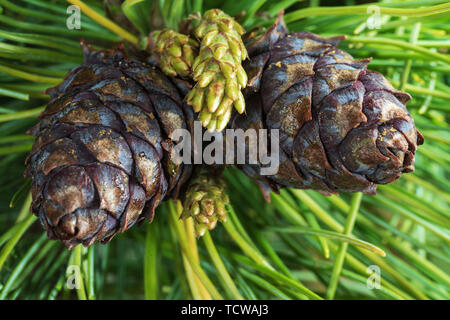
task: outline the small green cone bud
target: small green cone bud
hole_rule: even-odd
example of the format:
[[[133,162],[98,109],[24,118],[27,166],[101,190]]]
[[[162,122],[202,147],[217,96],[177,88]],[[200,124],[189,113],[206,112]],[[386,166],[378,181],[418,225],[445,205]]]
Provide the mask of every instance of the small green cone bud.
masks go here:
[[[199,201],[203,199],[203,197],[208,193],[205,191],[197,191],[192,194],[192,199],[196,201]]]
[[[223,77],[218,77],[218,79],[211,84],[209,85],[208,90],[207,101],[208,111],[212,113],[216,111],[219,106],[224,94],[225,85],[225,81]]]
[[[170,66],[166,64],[162,64],[161,67],[162,70],[166,75],[175,77],[177,75],[173,68]]]
[[[226,89],[225,87],[227,97],[228,97],[233,101],[237,100],[239,96],[239,86],[236,81],[233,81],[233,79],[227,79],[226,85]]]
[[[214,24],[210,24],[205,21],[203,23],[207,24],[206,25],[206,29],[205,27],[204,32],[199,39],[204,37],[207,33],[214,32],[218,32],[219,30],[218,31],[218,26]]]
[[[242,114],[245,110],[245,100],[243,95],[242,92],[239,91],[238,95],[238,99],[234,102],[234,106],[238,113]]]
[[[195,79],[199,78],[204,71],[207,65],[207,61],[205,61],[200,63],[194,68],[193,77]]]
[[[212,114],[208,112],[202,111],[199,115],[199,119],[202,123],[202,125],[203,127],[207,127],[212,117]]]
[[[204,23],[202,22],[195,28],[194,33],[195,37],[199,39],[203,37],[206,33],[205,32],[207,25]]]
[[[214,204],[213,200],[210,199],[212,198],[206,198],[201,201],[201,207],[200,205],[203,214],[208,217],[212,216],[214,212]],[[211,196],[210,194],[209,196]]]
[[[183,60],[175,58],[172,61],[172,66],[176,73],[181,76],[183,77],[187,77],[190,73],[190,69],[188,65]]]
[[[192,90],[187,94],[186,99],[187,103],[191,105],[192,105],[192,100],[193,102],[194,97],[196,97],[196,91],[194,90]]]
[[[242,56],[241,53],[241,47],[239,43],[233,40],[229,40],[228,42],[230,50],[233,56],[236,61],[240,61]]]
[[[206,68],[205,70],[209,72],[214,72],[216,74],[220,73],[220,68],[218,63],[214,61],[213,63],[208,63]]]
[[[212,31],[207,33],[204,38],[202,42],[202,44],[206,46],[210,46],[215,37],[218,35],[218,31],[214,30]]]
[[[191,207],[190,210],[190,212],[192,216],[196,216],[200,214],[200,204],[199,206],[198,202],[194,202]]]
[[[215,112],[215,113],[219,118],[217,119],[220,119],[220,116],[224,114],[230,107],[233,103],[233,100],[228,97],[225,96],[222,100],[218,108]]]
[[[192,64],[193,78],[197,83],[193,90],[204,87],[206,95],[202,99],[203,106],[199,107],[199,100],[188,95],[187,103],[193,107],[195,112],[200,112],[199,118],[203,125],[210,131],[220,131],[224,129],[231,117],[233,105],[239,113],[243,113],[245,109],[245,102],[240,92],[247,84],[247,76],[242,66],[242,60],[247,59],[247,52],[240,36],[246,31],[232,17],[217,9],[213,9],[205,12],[201,19],[198,15],[187,17],[191,22],[191,27],[187,27],[200,42],[199,53]]]
[[[235,71],[234,64],[226,63],[228,62],[222,62],[221,60],[220,64],[220,68],[225,78],[230,79],[234,79],[235,77]]]
[[[214,52],[214,58],[217,60],[221,60],[223,56],[227,53],[228,49],[229,48],[225,45],[219,45],[221,46],[216,46],[216,48]]]
[[[199,80],[197,84],[202,88],[204,88],[210,84],[216,74],[215,72],[211,71],[209,72],[205,72],[201,75]]]
[[[225,112],[225,113],[218,118],[216,126],[217,126],[217,130],[220,132],[221,131],[225,128],[231,117],[232,109],[230,106]]]
[[[147,50],[156,57],[163,72],[170,76],[180,76],[186,78],[191,76],[193,63],[194,63],[194,57],[197,56],[199,44],[194,40],[185,35],[176,32],[172,30],[161,30],[150,33],[148,39]]]
[[[236,69],[236,74],[238,82],[241,87],[245,88],[248,80],[246,73],[242,67],[243,66],[238,66]]]
[[[203,168],[195,176],[190,182],[183,205],[183,211],[180,218],[185,219],[189,217],[193,218],[197,237],[202,236],[208,229],[210,230],[214,229],[218,222],[226,222],[226,212],[225,205],[229,203],[228,196],[226,196],[225,190],[226,184],[222,177],[216,173]]]
[[[219,29],[223,32],[227,33],[232,31],[234,25],[230,19],[221,19],[223,20],[219,20],[218,23]]]
[[[183,47],[183,55],[186,60],[187,64],[190,66],[192,66],[195,59],[196,52],[194,51],[193,47],[189,44],[184,44]]]
[[[169,54],[174,57],[181,57],[182,55],[182,48],[177,44],[173,42],[171,44],[166,47],[168,48],[166,48]]]
[[[225,204],[224,206],[223,202],[217,202],[216,205],[216,211],[218,218],[219,221],[223,223],[226,222],[227,217],[226,213]]]
[[[208,225],[210,222],[209,218],[205,215],[199,214],[195,216],[196,221],[199,225],[200,224]]]
[[[204,89],[200,88],[196,88],[196,90],[192,90],[190,91],[194,93],[194,95],[191,101],[191,104],[194,110],[194,112],[200,112],[202,108],[203,104],[204,94]]]
[[[215,219],[210,221],[209,222],[207,225],[207,226],[209,230],[213,230],[217,224],[217,221],[219,220]]]

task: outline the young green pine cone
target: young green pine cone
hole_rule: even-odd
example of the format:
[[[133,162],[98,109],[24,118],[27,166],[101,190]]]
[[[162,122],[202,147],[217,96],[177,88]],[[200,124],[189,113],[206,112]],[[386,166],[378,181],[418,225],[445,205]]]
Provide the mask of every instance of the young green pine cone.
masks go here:
[[[215,228],[217,221],[225,222],[227,217],[226,214],[225,205],[229,203],[229,199],[225,191],[226,186],[224,180],[218,175],[203,168],[201,171],[197,172],[195,176],[191,181],[188,187],[185,200],[183,206],[183,212],[181,216],[184,219],[190,217],[194,219],[196,234],[198,238],[205,233],[207,229],[211,230]]]
[[[148,50],[155,55],[158,61],[159,66],[163,72],[170,76],[180,76],[184,78],[188,77],[191,75],[193,63],[198,51],[198,42],[186,35],[178,33],[172,30],[165,29],[152,32],[148,38]]]
[[[241,64],[247,57],[247,52],[240,36],[246,31],[235,20],[217,8],[206,12],[200,21],[196,20],[196,16],[191,17],[191,24],[196,24],[193,33],[195,37],[201,41],[199,54],[193,64],[193,79],[197,82],[195,86],[187,96],[187,103],[192,106],[195,112],[200,112],[199,117],[203,126],[207,127],[209,131],[220,131],[224,129],[230,119],[233,107],[241,114],[245,109],[245,101],[241,89],[247,85],[247,76]]]

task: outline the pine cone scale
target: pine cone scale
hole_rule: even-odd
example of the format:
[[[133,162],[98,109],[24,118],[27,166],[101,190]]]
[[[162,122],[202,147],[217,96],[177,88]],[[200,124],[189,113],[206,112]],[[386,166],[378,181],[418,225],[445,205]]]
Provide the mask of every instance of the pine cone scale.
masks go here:
[[[310,107],[311,103],[310,94],[312,90],[312,79],[308,76],[303,81],[299,81],[283,93],[281,95],[275,102],[267,114],[266,121],[267,126],[276,129],[280,129],[280,144],[285,151],[292,150],[293,142],[298,132],[306,122],[312,120],[311,108]]]
[[[69,211],[74,211],[81,207],[88,207],[94,200],[94,185],[88,174],[84,168],[76,166],[68,166],[53,176],[46,187],[45,191],[44,191],[49,200],[60,205]]]
[[[294,55],[286,58],[283,62],[277,61],[273,61],[269,63],[262,77],[261,91],[266,92],[263,102],[264,112],[268,112],[278,98],[290,88],[306,77],[314,75],[313,66],[315,61],[312,57]]]
[[[147,198],[151,197],[159,188],[159,183],[160,179],[166,179],[163,175],[159,157],[154,149],[147,143],[141,139],[137,138],[130,134],[127,134],[126,137],[133,154],[135,166],[134,170],[138,181],[143,185]]]
[[[140,108],[132,104],[118,101],[116,102],[112,101],[107,103],[108,108],[118,115],[125,128],[126,132],[149,142],[161,158],[163,153],[161,145],[162,141],[161,132],[159,124],[152,112],[147,113]]]

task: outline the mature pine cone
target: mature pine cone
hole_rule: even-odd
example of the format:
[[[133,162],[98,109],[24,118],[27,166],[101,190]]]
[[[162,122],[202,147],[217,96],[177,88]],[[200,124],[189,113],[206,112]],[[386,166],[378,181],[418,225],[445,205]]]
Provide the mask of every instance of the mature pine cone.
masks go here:
[[[176,196],[180,187],[190,174],[192,167],[185,165],[176,165],[169,156],[172,141],[168,138],[174,129],[191,127],[193,119],[192,109],[183,103],[180,94],[185,95],[187,90],[179,80],[175,84],[158,69],[127,57],[121,49],[113,51],[94,51],[83,44],[85,59],[84,64],[72,70],[61,84],[47,91],[52,99],[40,117],[40,122],[29,132],[37,137],[27,161],[27,175],[32,177],[32,210],[39,218],[51,239],[60,239],[69,249],[81,243],[87,246],[96,241],[108,242],[114,235],[131,227],[137,220],[145,217],[152,219],[155,207],[170,191]]]
[[[288,33],[280,13],[275,25],[266,32],[257,36],[253,33],[246,34],[246,44],[250,59],[244,65],[249,78],[249,83],[246,90],[247,115],[235,115],[231,128],[253,128],[280,129],[280,165],[278,173],[272,176],[261,176],[261,165],[246,165],[240,166],[246,174],[257,180],[268,198],[268,190],[287,186],[297,188],[311,188],[327,194],[339,191],[375,193],[377,184],[387,184],[398,178],[404,172],[414,171],[414,155],[418,145],[423,144],[423,138],[416,128],[404,104],[410,99],[409,94],[395,90],[381,74],[365,69],[370,59],[356,61],[347,53],[335,47],[343,37],[325,39],[310,33]]]

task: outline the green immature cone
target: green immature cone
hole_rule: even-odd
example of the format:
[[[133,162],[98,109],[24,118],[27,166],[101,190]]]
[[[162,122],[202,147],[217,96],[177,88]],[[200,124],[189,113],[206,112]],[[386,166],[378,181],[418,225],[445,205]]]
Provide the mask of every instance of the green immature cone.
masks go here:
[[[227,218],[226,214],[225,205],[229,203],[229,199],[225,191],[226,186],[224,180],[218,175],[206,170],[202,170],[198,174],[190,183],[187,190],[185,200],[183,204],[183,212],[180,218],[185,219],[189,217],[193,217],[196,234],[197,237],[201,237],[207,230],[213,230],[217,224],[217,222],[225,222]]]
[[[233,107],[240,113],[245,112],[245,102],[241,90],[247,86],[247,76],[242,66],[241,62],[249,56],[240,36],[246,31],[232,17],[217,9],[208,10],[201,18],[198,14],[189,17],[191,27],[192,33],[200,42],[199,53],[195,59],[192,68],[192,75],[196,84],[187,98],[187,103],[193,107],[194,111],[201,112],[199,116],[203,126],[210,131],[222,131],[226,126],[231,116]]]
[[[178,33],[172,30],[165,29],[152,32],[148,38],[148,50],[155,55],[159,62],[159,65],[164,73],[170,76],[180,76],[184,78],[190,77],[192,73],[192,68],[195,58],[197,55],[199,46],[198,42],[186,35]]]

